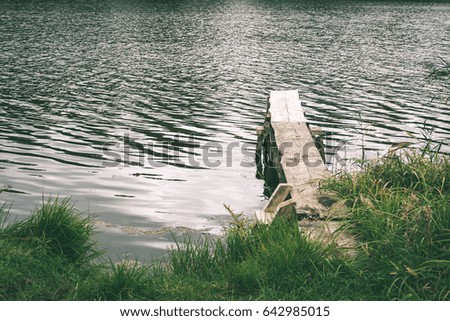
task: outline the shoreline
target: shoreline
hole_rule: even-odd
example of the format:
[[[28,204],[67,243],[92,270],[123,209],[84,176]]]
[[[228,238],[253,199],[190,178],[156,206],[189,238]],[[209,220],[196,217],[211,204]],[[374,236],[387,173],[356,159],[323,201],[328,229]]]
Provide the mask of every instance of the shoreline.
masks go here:
[[[245,215],[232,213],[233,220],[222,238],[193,241],[188,238],[175,249],[169,252],[164,262],[145,264],[129,261],[114,264],[103,258],[101,263],[96,262],[102,256],[91,236],[94,231],[92,218],[82,218],[67,200],[54,200],[47,203],[26,220],[2,226],[0,233],[0,285],[0,300],[277,300],[448,300],[450,296],[448,288],[450,263],[449,251],[450,179],[450,162],[448,156],[440,155],[428,149],[422,152],[406,151],[401,155],[393,154],[378,161],[364,163],[361,172],[341,174],[322,182],[321,189],[336,195],[331,210],[346,211],[344,229],[357,237],[359,244],[351,258],[332,244],[325,245],[307,239],[299,228],[296,220],[280,217],[275,219],[270,226],[248,221]]]

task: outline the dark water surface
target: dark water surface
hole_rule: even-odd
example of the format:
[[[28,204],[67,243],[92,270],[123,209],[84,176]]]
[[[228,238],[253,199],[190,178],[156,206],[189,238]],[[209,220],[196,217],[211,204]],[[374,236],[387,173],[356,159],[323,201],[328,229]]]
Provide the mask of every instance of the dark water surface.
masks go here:
[[[363,138],[366,150],[385,152],[392,143],[412,140],[410,135],[421,136],[424,122],[435,128],[433,139],[444,142],[443,151],[450,151],[450,106],[432,97],[441,90],[439,84],[428,84],[426,78],[429,68],[443,59],[450,60],[450,4],[407,2],[394,3],[353,1],[133,1],[0,1],[0,185],[11,185],[10,191],[0,194],[0,200],[13,202],[13,215],[23,219],[45,196],[71,196],[77,208],[97,214],[100,241],[111,246],[110,253],[114,255],[132,254],[147,260],[172,242],[172,234],[180,235],[189,229],[216,234],[227,215],[223,202],[237,210],[251,213],[264,206],[263,183],[255,178],[255,166],[247,166],[253,159],[256,126],[261,124],[266,106],[266,95],[271,90],[298,89],[308,118],[333,137],[327,143],[347,140],[348,155],[358,155]]]

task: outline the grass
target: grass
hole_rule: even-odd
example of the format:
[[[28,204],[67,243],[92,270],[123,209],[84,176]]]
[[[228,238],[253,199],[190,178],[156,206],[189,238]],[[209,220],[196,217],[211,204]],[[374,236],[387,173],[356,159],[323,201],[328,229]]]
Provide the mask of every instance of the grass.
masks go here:
[[[92,220],[77,213],[68,200],[50,200],[24,221],[1,225],[0,234],[0,299],[5,300],[432,300],[449,300],[450,282],[450,163],[448,157],[427,150],[421,152],[393,153],[376,162],[366,162],[359,173],[342,173],[322,183],[323,191],[333,194],[337,201],[335,207],[345,202],[348,218],[342,225],[356,236],[359,245],[353,257],[343,256],[337,248],[308,240],[299,230],[296,220],[279,217],[269,226],[256,224],[246,220],[245,216],[232,213],[234,220],[221,239],[206,239],[195,242],[188,239],[176,249],[170,251],[168,261],[150,265],[128,262],[113,264],[109,262],[97,263],[101,255],[92,239]],[[2,207],[5,216],[8,210]]]
[[[2,229],[2,234],[6,237],[13,237],[16,242],[27,242],[35,244],[39,248],[45,249],[49,255],[56,257],[60,257],[71,263],[80,264],[88,262],[98,254],[95,248],[95,244],[91,236],[93,232],[93,226],[91,218],[82,218],[76,215],[76,210],[71,206],[68,198],[61,201],[57,199],[53,201],[51,199],[38,209],[26,220],[9,225]]]
[[[432,152],[419,153],[415,150],[404,153],[391,155],[377,162],[365,164],[361,173],[355,174],[346,173],[335,179],[325,182],[324,188],[335,192],[339,200],[344,200],[351,213],[346,226],[359,239],[361,252],[357,257],[358,263],[365,266],[365,273],[371,276],[370,286],[377,292],[383,293],[386,299],[408,299],[419,300],[423,299],[440,300],[449,299],[450,279],[450,167],[449,158]]]
[[[450,72],[450,62],[440,59],[440,63],[432,67],[427,78],[430,82],[439,84],[441,86],[440,93],[434,97],[434,99],[439,98],[443,102],[447,104],[449,103],[450,94],[449,94]]]
[[[442,59],[440,65],[434,66],[430,71],[428,78],[432,80],[441,80],[445,82],[446,81],[450,80],[450,63]]]
[[[69,204],[68,200],[61,201],[57,200],[50,200],[37,210],[26,220],[2,226],[0,233],[0,298],[15,300],[57,300],[68,296],[73,289],[76,280],[87,276],[96,268],[92,263],[92,259],[101,253],[95,249],[95,244],[92,239],[93,226],[90,219],[80,218]],[[3,221],[7,213],[7,208],[2,208]]]

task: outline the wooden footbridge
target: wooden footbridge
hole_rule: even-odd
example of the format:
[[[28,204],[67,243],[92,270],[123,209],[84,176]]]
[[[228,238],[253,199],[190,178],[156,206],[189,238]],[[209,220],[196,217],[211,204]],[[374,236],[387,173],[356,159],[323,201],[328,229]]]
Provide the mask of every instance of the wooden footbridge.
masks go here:
[[[340,223],[329,219],[326,208],[321,201],[321,196],[318,190],[320,180],[327,178],[330,174],[325,165],[323,147],[320,137],[321,132],[319,128],[309,125],[303,111],[297,89],[287,91],[272,91],[269,96],[267,109],[263,126],[257,128],[258,141],[257,146],[257,154],[260,162],[264,162],[264,167],[269,167],[276,173],[278,184],[264,209],[256,215],[258,222],[269,224],[278,215],[285,215],[293,212],[297,213],[301,230],[311,237],[323,241],[336,241],[340,247],[352,247],[352,239],[340,233],[335,233]]]

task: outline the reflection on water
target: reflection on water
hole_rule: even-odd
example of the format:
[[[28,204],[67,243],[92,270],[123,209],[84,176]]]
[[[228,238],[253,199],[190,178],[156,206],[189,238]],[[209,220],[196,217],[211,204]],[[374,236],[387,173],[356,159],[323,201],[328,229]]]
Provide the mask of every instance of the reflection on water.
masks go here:
[[[299,89],[308,119],[327,132],[330,147],[344,141],[349,158],[359,155],[361,143],[370,152],[385,151],[392,143],[412,140],[411,135],[420,137],[424,122],[435,128],[433,138],[444,143],[443,150],[449,152],[450,116],[449,106],[432,97],[441,89],[438,84],[429,84],[426,79],[428,67],[450,56],[450,4],[435,4],[355,2],[243,1],[80,1],[62,4],[58,1],[31,1],[24,3],[0,0],[0,146],[0,184],[12,186],[10,192],[1,194],[1,200],[14,202],[14,213],[21,217],[28,214],[44,195],[71,195],[77,207],[94,213],[108,224],[150,229],[177,226],[200,229],[217,227],[226,213],[222,202],[249,213],[263,206],[264,199],[262,181],[256,179],[255,167],[241,165],[251,163],[255,142],[255,127],[262,123],[268,91],[278,89]],[[148,235],[129,236],[110,231],[98,237],[112,246],[112,253],[122,254],[128,250],[145,258],[149,243],[156,249],[168,240]],[[204,165],[205,150],[211,163]],[[114,159],[123,162],[109,167]]]

